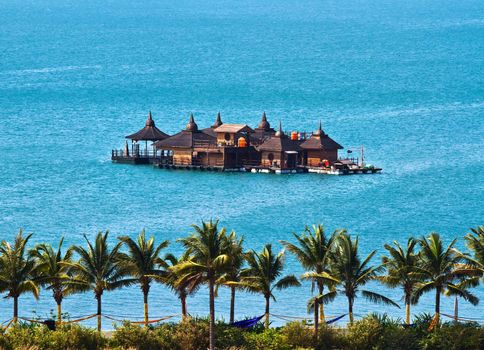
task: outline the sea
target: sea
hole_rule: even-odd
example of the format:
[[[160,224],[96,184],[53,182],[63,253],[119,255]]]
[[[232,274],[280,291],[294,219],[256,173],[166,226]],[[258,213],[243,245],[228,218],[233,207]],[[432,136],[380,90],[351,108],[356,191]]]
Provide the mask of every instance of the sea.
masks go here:
[[[395,240],[405,244],[409,236],[420,238],[437,231],[447,243],[457,238],[456,247],[465,251],[464,235],[484,221],[484,9],[483,0],[303,0],[136,1],[0,0],[0,239],[11,241],[20,229],[33,234],[29,247],[41,242],[56,244],[63,235],[67,245],[85,245],[84,234],[91,240],[97,232],[109,230],[111,247],[119,235],[136,236],[143,228],[158,241],[170,240],[167,251],[178,255],[183,250],[177,240],[194,232],[190,226],[212,218],[245,238],[245,248],[259,251],[269,242],[277,252],[283,248],[279,240],[294,241],[293,233],[301,233],[306,225],[323,223],[328,233],[343,227],[358,239],[361,256],[377,251],[372,264],[380,264],[385,244]],[[285,131],[314,131],[321,120],[324,131],[346,148],[339,154],[346,157],[348,149],[364,146],[366,162],[383,168],[381,175],[335,176],[312,174],[281,175],[160,170],[154,167],[113,164],[110,158],[112,148],[123,148],[125,136],[142,128],[150,110],[158,128],[172,135],[185,127],[192,112],[200,128],[212,125],[219,110],[225,123],[246,123],[255,128],[264,110],[273,128],[281,122]],[[104,293],[103,312],[115,318],[137,320],[143,316],[143,298],[138,285]],[[311,318],[305,307],[312,294],[309,282],[300,287],[277,291],[270,312],[282,317]],[[358,317],[373,312],[404,318],[402,291],[371,283],[365,287],[396,300],[403,308],[371,304],[358,296],[354,310]],[[180,302],[164,285],[153,285],[150,295],[150,318],[181,314]],[[43,289],[39,300],[24,294],[20,300],[20,316],[48,318],[56,307],[50,291]],[[91,292],[67,297],[62,308],[72,318],[96,313],[96,302]],[[235,318],[255,317],[264,314],[263,296],[237,292]],[[484,315],[484,285],[472,290],[482,301],[477,307],[459,299],[459,316],[476,319]],[[188,312],[195,317],[208,315],[208,292],[203,288],[188,300]],[[216,302],[216,318],[228,320],[230,295],[227,288],[220,288]],[[325,307],[329,318],[347,313],[347,300],[341,296]],[[425,295],[411,311],[434,313],[434,292]],[[286,254],[284,274],[302,275],[303,270],[293,256]],[[11,319],[12,299],[0,298],[0,321]],[[442,313],[453,314],[454,298],[442,297]],[[113,329],[113,321],[104,320],[103,329]],[[272,316],[274,327],[286,321]],[[83,324],[95,325],[94,319]]]

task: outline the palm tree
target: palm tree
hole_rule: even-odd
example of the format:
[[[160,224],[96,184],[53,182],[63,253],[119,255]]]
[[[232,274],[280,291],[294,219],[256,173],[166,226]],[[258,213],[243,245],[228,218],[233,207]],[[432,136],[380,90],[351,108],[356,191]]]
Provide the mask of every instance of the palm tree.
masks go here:
[[[218,230],[218,221],[213,222],[211,219],[209,222],[202,222],[202,226],[192,225],[195,232],[188,237],[179,240],[186,249],[191,259],[181,263],[173,267],[175,273],[179,274],[180,278],[178,284],[182,285],[186,283],[207,283],[209,290],[210,325],[209,330],[210,336],[209,338],[210,350],[215,350],[215,289],[216,281],[224,275],[227,271],[229,260],[227,253],[229,250],[229,241],[227,237],[225,228]]]
[[[301,235],[293,234],[299,245],[292,244],[286,241],[281,241],[288,251],[294,254],[306,271],[301,278],[312,280],[312,292],[316,286],[319,294],[310,300],[309,305],[309,311],[314,310],[314,316],[315,334],[318,334],[319,321],[325,322],[323,303],[331,300],[335,297],[336,293],[334,286],[338,281],[330,275],[330,254],[337,230],[328,238],[322,225],[313,225],[312,230],[306,226],[304,231]],[[329,286],[331,290],[324,296],[324,290],[325,286]]]
[[[229,260],[226,273],[219,282],[226,285],[230,288],[231,293],[230,306],[230,323],[234,323],[235,305],[235,296],[236,290],[239,286],[238,283],[240,282],[241,276],[242,267],[245,261],[245,255],[243,251],[243,237],[238,238],[236,234],[233,230],[228,237],[229,243],[228,248],[228,252]]]
[[[105,233],[99,232],[96,236],[94,243],[91,243],[88,238],[84,235],[87,244],[86,248],[78,246],[72,248],[80,257],[77,263],[66,264],[71,267],[74,277],[71,283],[72,288],[79,292],[92,290],[97,301],[97,325],[98,331],[101,331],[102,301],[102,296],[105,291],[110,291],[130,284],[134,281],[124,278],[126,274],[118,263],[120,260],[120,254],[121,242],[117,243],[112,249],[109,249],[107,240],[109,233],[107,230]]]
[[[401,287],[403,290],[406,309],[406,324],[410,325],[411,322],[410,307],[414,290],[417,283],[421,280],[422,276],[417,271],[419,265],[418,254],[416,251],[417,241],[413,238],[409,238],[405,249],[396,241],[393,242],[393,246],[387,244],[383,245],[388,252],[390,256],[383,256],[382,261],[387,271],[386,275],[377,278],[384,284],[392,288]]]
[[[166,240],[155,246],[155,239],[152,235],[148,240],[143,229],[138,236],[136,241],[126,235],[118,238],[128,249],[128,254],[120,253],[120,265],[124,271],[128,274],[133,282],[135,281],[139,284],[143,294],[144,310],[144,319],[145,325],[147,328],[149,319],[148,304],[148,297],[150,288],[154,277],[158,277],[164,274],[165,262],[160,257],[160,252],[170,243]]]
[[[38,278],[39,283],[45,286],[52,291],[53,297],[57,305],[57,318],[58,322],[62,322],[62,309],[61,305],[64,298],[73,291],[69,287],[68,281],[70,277],[69,265],[72,261],[73,250],[69,247],[63,255],[62,248],[64,238],[62,237],[56,250],[49,244],[39,244],[33,252],[34,256],[37,260],[39,277]]]
[[[180,282],[181,275],[176,271],[175,267],[190,260],[190,255],[186,251],[178,258],[172,254],[167,254],[164,259],[167,265],[166,274],[159,278],[157,280],[163,283],[173,291],[180,300],[183,320],[188,316],[188,315],[186,298],[190,295],[194,294],[200,287],[203,282],[203,280],[195,278],[188,280],[187,279]]]
[[[430,234],[428,238],[423,237],[418,241],[421,247],[419,268],[418,272],[424,276],[426,281],[418,283],[414,295],[414,301],[417,301],[425,293],[435,289],[435,316],[434,320],[435,324],[439,324],[440,314],[440,298],[442,294],[453,295],[460,296],[474,305],[478,304],[479,299],[466,289],[466,280],[471,277],[478,275],[478,270],[473,268],[469,268],[462,263],[465,259],[462,253],[453,248],[457,240],[455,239],[445,248],[439,234],[434,232]]]
[[[376,252],[374,249],[362,262],[359,256],[358,249],[358,237],[354,240],[345,232],[338,235],[335,246],[334,253],[332,256],[332,275],[336,278],[341,281],[341,288],[339,292],[347,297],[348,303],[348,312],[351,325],[354,320],[353,310],[354,302],[360,291],[363,297],[372,302],[393,305],[398,307],[400,306],[390,299],[378,293],[367,290],[360,289],[370,281],[375,280],[378,274],[383,271],[383,266],[371,266],[370,262]]]
[[[33,234],[28,234],[24,237],[21,229],[15,238],[13,245],[4,240],[0,244],[0,292],[7,292],[6,298],[13,298],[13,322],[17,324],[18,318],[18,299],[21,294],[30,293],[38,300],[40,290],[36,280],[36,264],[35,260],[30,252],[26,252],[26,245]]]
[[[258,253],[252,250],[246,255],[246,260],[249,266],[242,271],[242,277],[240,285],[249,291],[255,293],[263,294],[265,301],[265,327],[268,328],[269,324],[270,299],[276,300],[273,293],[274,289],[282,290],[294,286],[301,286],[295,275],[289,275],[279,278],[283,272],[284,264],[284,251],[279,252],[277,255],[274,255],[271,244],[267,244],[262,251]]]
[[[465,238],[467,242],[467,247],[474,253],[474,257],[471,262],[477,267],[481,272],[482,281],[484,282],[484,226],[479,226],[475,228],[471,228],[471,233],[468,233]]]

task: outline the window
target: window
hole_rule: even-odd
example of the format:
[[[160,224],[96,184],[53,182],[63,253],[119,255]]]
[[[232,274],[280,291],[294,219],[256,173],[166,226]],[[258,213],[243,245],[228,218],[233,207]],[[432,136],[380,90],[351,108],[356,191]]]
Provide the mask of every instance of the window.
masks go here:
[[[231,139],[231,134],[227,133],[225,133],[224,138],[226,141],[230,141]]]
[[[267,155],[269,161],[272,162],[274,159],[274,154],[273,153],[269,153],[268,156]]]

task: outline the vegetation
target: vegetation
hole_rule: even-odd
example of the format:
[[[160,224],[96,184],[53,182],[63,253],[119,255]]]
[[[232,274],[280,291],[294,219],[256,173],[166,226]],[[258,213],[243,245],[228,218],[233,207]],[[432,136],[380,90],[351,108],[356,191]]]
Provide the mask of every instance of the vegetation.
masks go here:
[[[144,229],[139,235],[136,241],[127,236],[123,236],[118,239],[128,248],[128,254],[120,253],[119,258],[119,264],[121,268],[130,278],[130,280],[125,279],[124,282],[137,283],[139,284],[143,294],[144,312],[144,318],[146,327],[149,319],[148,300],[149,292],[153,278],[160,278],[164,273],[163,268],[167,266],[164,261],[159,256],[162,250],[168,246],[168,241],[165,240],[156,246],[154,237],[147,239],[146,238]]]
[[[332,257],[331,265],[332,275],[340,281],[340,286],[339,293],[345,295],[348,300],[348,313],[351,325],[354,321],[353,307],[355,299],[360,291],[362,296],[372,302],[385,304],[399,307],[398,304],[381,294],[367,290],[361,290],[362,287],[369,282],[376,279],[379,273],[383,272],[385,266],[371,266],[370,262],[376,252],[374,249],[362,262],[358,251],[358,238],[353,240],[345,231],[337,237],[335,248]]]
[[[296,245],[286,241],[281,241],[288,251],[295,255],[298,260],[307,272],[300,278],[312,280],[312,292],[317,286],[318,295],[310,300],[308,304],[309,311],[313,310],[314,316],[315,335],[318,336],[319,321],[325,323],[324,304],[334,299],[336,295],[336,291],[334,287],[339,281],[331,275],[330,265],[330,257],[332,250],[334,241],[338,234],[344,231],[335,231],[329,238],[325,234],[323,225],[314,225],[311,229],[306,227],[302,235],[293,234],[299,245]],[[324,295],[324,290],[325,286],[331,287],[330,292]]]
[[[319,335],[317,339],[308,330],[308,325],[303,322],[290,322],[283,327],[266,329],[257,327],[250,330],[244,330],[232,327],[224,323],[215,323],[216,348],[222,350],[273,350],[312,349],[323,350],[336,349],[359,350],[385,349],[402,350],[425,350],[430,349],[447,350],[482,349],[484,345],[484,328],[474,323],[445,323],[439,328],[433,331],[428,331],[429,320],[426,316],[418,317],[421,321],[416,322],[413,328],[403,328],[398,321],[382,316],[370,315],[356,322],[346,329],[324,326],[319,329]],[[109,337],[92,329],[76,325],[61,326],[57,331],[49,331],[45,326],[20,324],[13,326],[6,332],[0,335],[0,349],[6,350],[23,349],[64,350],[116,350],[126,349],[149,350],[206,350],[209,344],[209,319],[188,319],[179,323],[167,323],[148,328],[127,323],[115,329]]]
[[[110,291],[128,285],[131,281],[124,279],[125,274],[121,269],[118,263],[121,257],[120,250],[121,246],[121,242],[116,244],[111,251],[108,246],[108,232],[105,233],[99,232],[96,237],[94,243],[91,243],[85,235],[87,247],[74,246],[73,249],[80,257],[77,263],[69,264],[75,276],[69,283],[72,288],[79,292],[89,291],[93,291],[97,304],[97,318],[98,322],[97,327],[100,332],[102,325],[102,296],[105,291]]]
[[[272,251],[272,246],[268,243],[260,253],[258,253],[252,250],[247,254],[246,259],[248,266],[242,273],[241,285],[249,291],[255,293],[259,293],[263,295],[265,299],[265,327],[269,329],[270,299],[276,300],[273,292],[275,288],[280,290],[295,286],[301,285],[294,275],[288,275],[278,279],[283,272],[284,264],[284,252],[282,251],[275,255]]]
[[[8,328],[0,328],[0,349],[128,349],[284,349],[484,349],[484,329],[476,323],[444,322],[440,321],[440,299],[442,295],[461,297],[475,305],[480,301],[471,291],[484,281],[483,256],[484,227],[474,228],[465,238],[468,252],[460,252],[455,248],[456,240],[446,245],[437,233],[418,239],[410,238],[404,247],[398,242],[384,246],[387,254],[383,256],[381,265],[374,265],[375,251],[362,258],[359,249],[358,237],[352,237],[343,229],[326,236],[321,224],[308,228],[300,235],[294,234],[295,242],[281,241],[287,250],[295,256],[306,272],[300,277],[310,281],[315,294],[308,303],[308,311],[314,314],[314,323],[291,322],[280,328],[270,328],[270,299],[275,300],[274,290],[300,286],[297,276],[284,273],[284,251],[275,253],[269,243],[260,252],[244,251],[242,238],[219,227],[216,220],[193,226],[193,234],[179,240],[184,250],[178,257],[168,253],[161,259],[160,254],[168,245],[167,241],[156,243],[154,237],[147,238],[143,230],[135,240],[123,235],[112,248],[108,243],[108,232],[97,234],[93,243],[85,236],[86,247],[73,246],[63,250],[63,238],[55,248],[47,244],[40,244],[28,251],[29,236],[19,232],[12,243],[5,241],[0,242],[0,293],[14,301],[13,317]],[[107,337],[99,332],[70,323],[69,318],[62,319],[61,301],[71,293],[93,292],[97,302],[97,329],[101,331],[102,296],[105,292],[134,284],[140,285],[144,301],[144,321],[124,324]],[[235,292],[237,288],[262,295],[266,301],[265,326],[257,325],[247,331],[216,321],[215,300],[218,287],[231,288],[230,323],[234,322]],[[370,301],[400,307],[396,302],[367,287],[377,282],[402,290],[405,307],[405,328],[400,321],[372,314],[355,322],[353,311],[354,301],[360,295]],[[51,291],[57,305],[57,331],[50,331],[40,322],[18,322],[19,296],[29,293],[39,297],[40,287]],[[180,323],[152,324],[148,312],[148,294],[153,283],[162,283],[174,292],[180,300],[183,317]],[[334,328],[326,324],[323,305],[332,301],[337,294],[347,297],[349,321],[348,329]],[[192,319],[187,312],[187,297],[197,292],[202,285],[208,286],[210,315],[207,319]],[[411,316],[410,305],[418,303],[421,296],[428,292],[435,292],[435,313]],[[308,327],[314,328],[314,332],[308,332]]]

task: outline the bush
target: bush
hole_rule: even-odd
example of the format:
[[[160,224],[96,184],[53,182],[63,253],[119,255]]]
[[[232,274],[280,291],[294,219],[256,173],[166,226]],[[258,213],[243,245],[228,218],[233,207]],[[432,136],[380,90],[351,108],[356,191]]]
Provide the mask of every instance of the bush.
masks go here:
[[[281,330],[285,343],[294,348],[314,348],[315,344],[314,333],[314,329],[308,326],[306,322],[294,321],[286,324]]]
[[[349,349],[362,350],[370,350],[376,348],[381,343],[384,328],[377,318],[370,316],[355,322],[351,325],[348,328],[347,338],[348,344],[347,343]]]
[[[128,349],[128,348],[140,350],[150,350],[152,349],[169,350],[173,349],[175,343],[170,335],[172,332],[166,330],[167,327],[164,325],[154,330],[143,326],[133,325],[129,323],[124,323],[122,327],[117,327],[110,342],[110,344],[113,348]]]
[[[181,350],[206,350],[209,346],[209,321],[206,319],[187,319],[178,324],[175,330],[174,335],[174,339],[177,344],[177,348]]]
[[[262,332],[247,332],[245,335],[246,344],[246,348],[252,350],[288,350],[292,347],[288,345],[285,338],[278,329],[267,329]]]
[[[321,325],[319,331],[318,337],[318,341],[314,349],[321,350],[344,349],[348,348],[346,337],[344,331],[327,325]]]
[[[466,324],[458,323],[445,323],[440,327],[431,332],[420,341],[420,348],[424,350],[430,349],[435,350],[475,350],[484,349],[484,328],[479,326],[477,323],[464,323]]]
[[[105,338],[95,330],[77,325],[67,325],[59,327],[57,331],[51,331],[42,325],[24,325],[20,324],[11,326],[3,336],[1,342],[2,346],[5,350],[14,349],[24,349],[29,348],[47,350],[91,350],[102,349],[107,342]]]

